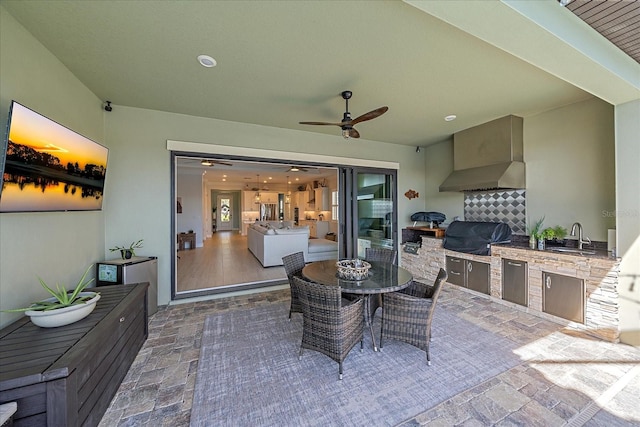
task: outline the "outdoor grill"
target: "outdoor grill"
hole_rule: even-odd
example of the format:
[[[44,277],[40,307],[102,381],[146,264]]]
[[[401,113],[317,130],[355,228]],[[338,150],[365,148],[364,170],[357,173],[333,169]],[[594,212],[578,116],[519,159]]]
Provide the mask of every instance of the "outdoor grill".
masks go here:
[[[490,255],[490,245],[494,243],[507,243],[511,241],[511,229],[507,223],[481,222],[454,221],[447,227],[443,244],[443,248],[459,252],[481,255]]]

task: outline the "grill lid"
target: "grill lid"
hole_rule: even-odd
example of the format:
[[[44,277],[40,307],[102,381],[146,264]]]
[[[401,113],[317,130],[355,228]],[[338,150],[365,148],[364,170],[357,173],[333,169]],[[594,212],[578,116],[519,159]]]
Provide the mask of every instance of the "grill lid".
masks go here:
[[[443,247],[450,250],[479,255],[490,255],[490,244],[495,243],[506,243],[510,241],[512,231],[507,223],[454,221],[447,227],[443,243]]]

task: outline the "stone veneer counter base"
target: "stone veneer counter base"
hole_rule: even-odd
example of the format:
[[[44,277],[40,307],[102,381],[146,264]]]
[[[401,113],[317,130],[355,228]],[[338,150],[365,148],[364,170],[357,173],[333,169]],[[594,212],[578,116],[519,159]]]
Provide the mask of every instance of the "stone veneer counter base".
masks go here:
[[[402,251],[401,258],[402,266],[410,271],[417,280],[429,282],[434,280],[439,269],[446,266],[446,255],[490,264],[490,298],[507,305],[587,333],[602,339],[613,342],[619,342],[619,310],[618,277],[620,260],[603,256],[585,256],[534,250],[513,245],[492,245],[490,256],[480,256],[442,249],[442,239],[422,236],[422,246],[416,255]],[[543,312],[543,272],[559,274],[585,280],[585,324],[570,321]],[[502,259],[513,259],[527,262],[528,294],[528,307],[502,300]],[[478,295],[485,295],[468,289],[461,288]]]

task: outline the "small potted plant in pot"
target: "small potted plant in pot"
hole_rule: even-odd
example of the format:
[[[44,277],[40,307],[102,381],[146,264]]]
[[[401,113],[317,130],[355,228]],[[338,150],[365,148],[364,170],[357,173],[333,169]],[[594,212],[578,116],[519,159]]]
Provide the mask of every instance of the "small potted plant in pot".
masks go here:
[[[565,246],[565,238],[567,234],[567,229],[562,226],[558,225],[552,228],[546,228],[544,231],[547,246]]]
[[[533,223],[529,222],[527,226],[527,232],[529,236],[529,247],[532,249],[536,249],[536,244],[540,234],[542,230],[542,225],[545,217],[544,216]]]
[[[27,307],[9,310],[4,310],[7,312],[24,312],[28,316],[35,325],[46,328],[62,326],[70,324],[80,320],[89,315],[95,307],[97,302],[100,298],[100,294],[96,292],[83,290],[95,279],[85,280],[86,276],[94,265],[90,265],[72,291],[67,291],[65,287],[57,283],[55,290],[50,287],[39,276],[38,279],[41,285],[53,297],[40,301],[36,302]]]
[[[123,259],[131,259],[135,254],[135,249],[144,247],[142,246],[143,239],[141,239],[136,242],[132,242],[129,247],[120,246],[116,246],[113,248],[108,249],[112,252],[116,251],[120,251],[121,257]]]

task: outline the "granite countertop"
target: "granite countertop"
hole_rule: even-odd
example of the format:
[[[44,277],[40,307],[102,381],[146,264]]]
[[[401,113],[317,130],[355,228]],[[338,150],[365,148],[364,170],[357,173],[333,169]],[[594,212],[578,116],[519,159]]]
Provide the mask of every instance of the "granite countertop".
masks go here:
[[[531,249],[527,242],[513,241],[515,242],[507,243],[492,244],[492,247],[496,246],[519,249],[530,251],[541,252],[557,255],[572,256],[578,257],[595,258],[615,260],[616,259],[610,255],[612,254],[605,249],[599,248],[597,244],[592,247],[583,249],[584,252],[579,253],[577,252],[563,252],[562,249],[575,250],[577,251],[578,249],[569,245],[565,246],[547,246],[545,250],[541,251],[537,249]],[[553,250],[558,249],[560,250]]]

